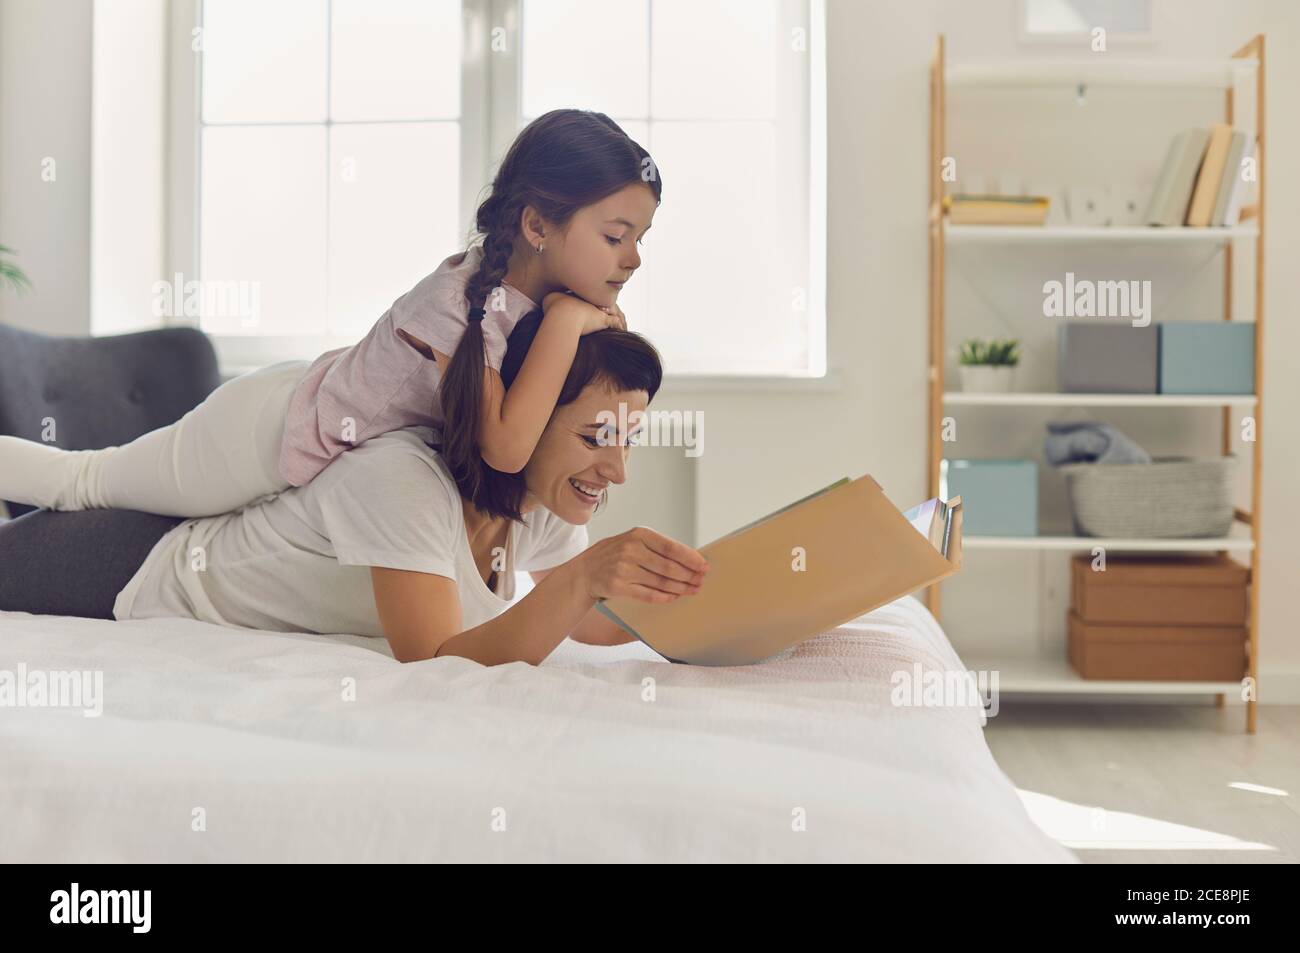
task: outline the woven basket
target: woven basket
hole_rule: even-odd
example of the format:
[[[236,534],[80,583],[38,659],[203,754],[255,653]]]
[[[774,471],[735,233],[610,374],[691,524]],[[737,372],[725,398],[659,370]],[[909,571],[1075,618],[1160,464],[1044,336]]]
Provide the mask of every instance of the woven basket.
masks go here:
[[[1228,534],[1233,520],[1233,488],[1237,457],[1232,454],[1213,459],[1157,458],[1148,464],[1124,464],[1104,465],[1084,463],[1067,464],[1059,467],[1066,477],[1075,533],[1089,536],[1139,538],[1221,537]]]

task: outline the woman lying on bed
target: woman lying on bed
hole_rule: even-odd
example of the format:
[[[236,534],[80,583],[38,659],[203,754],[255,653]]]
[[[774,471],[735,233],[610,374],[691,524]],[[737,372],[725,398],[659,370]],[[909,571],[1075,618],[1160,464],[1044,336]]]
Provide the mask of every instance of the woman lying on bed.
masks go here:
[[[526,467],[516,475],[484,469],[482,488],[473,500],[466,497],[436,451],[437,434],[416,426],[377,437],[342,455],[313,481],[232,513],[187,521],[127,510],[37,511],[0,526],[0,610],[114,619],[178,617],[256,629],[385,636],[399,662],[456,654],[489,665],[520,660],[537,665],[565,638],[608,645],[632,639],[592,607],[598,599],[625,595],[648,602],[669,602],[697,590],[708,564],[696,550],[642,526],[588,547],[586,525],[608,485],[624,483],[631,435],[602,426],[607,420],[636,421],[660,386],[662,369],[656,350],[638,334],[609,328],[583,337],[553,415]],[[517,373],[540,322],[538,312],[523,319],[512,333],[500,373],[508,386]],[[515,570],[529,570],[538,585],[513,607]]]

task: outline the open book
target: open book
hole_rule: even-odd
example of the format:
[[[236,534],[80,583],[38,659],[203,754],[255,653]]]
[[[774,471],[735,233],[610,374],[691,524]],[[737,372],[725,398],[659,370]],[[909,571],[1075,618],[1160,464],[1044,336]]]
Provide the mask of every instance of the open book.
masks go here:
[[[901,513],[869,475],[851,481],[846,477],[698,549],[712,565],[699,593],[664,604],[650,604],[627,597],[598,601],[595,607],[619,626],[671,661],[705,665],[737,665],[754,663],[957,572],[961,567],[961,498],[929,500]]]

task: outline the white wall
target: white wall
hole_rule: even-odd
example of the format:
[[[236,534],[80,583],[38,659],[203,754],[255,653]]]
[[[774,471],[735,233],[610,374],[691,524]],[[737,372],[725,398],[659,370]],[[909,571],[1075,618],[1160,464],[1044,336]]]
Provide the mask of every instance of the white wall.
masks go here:
[[[104,16],[105,0],[0,0],[0,243],[16,250],[15,260],[33,282],[32,293],[0,292],[0,321],[56,335],[114,334],[157,324],[150,311],[153,284],[164,274],[165,102],[165,0],[110,0],[115,16]],[[42,177],[46,157],[53,160],[53,182]]]
[[[86,334],[89,329],[90,269],[91,80],[91,0],[0,0],[0,243],[17,251],[16,262],[33,282],[33,291],[21,296],[8,289],[0,293],[0,320],[17,326],[58,335]],[[54,181],[42,179],[43,161],[53,159]]]
[[[121,333],[158,325],[152,312],[153,286],[166,271],[164,262],[167,161],[165,116],[167,65],[167,9],[164,0],[95,0],[93,30],[91,308],[91,333],[98,335]]]

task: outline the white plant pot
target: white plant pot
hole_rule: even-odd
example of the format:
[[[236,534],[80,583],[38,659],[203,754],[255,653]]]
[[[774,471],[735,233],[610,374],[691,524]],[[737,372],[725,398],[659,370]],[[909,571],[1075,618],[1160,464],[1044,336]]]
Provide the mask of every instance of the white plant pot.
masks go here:
[[[959,365],[959,371],[963,391],[979,393],[1005,393],[1013,390],[1015,365]]]

